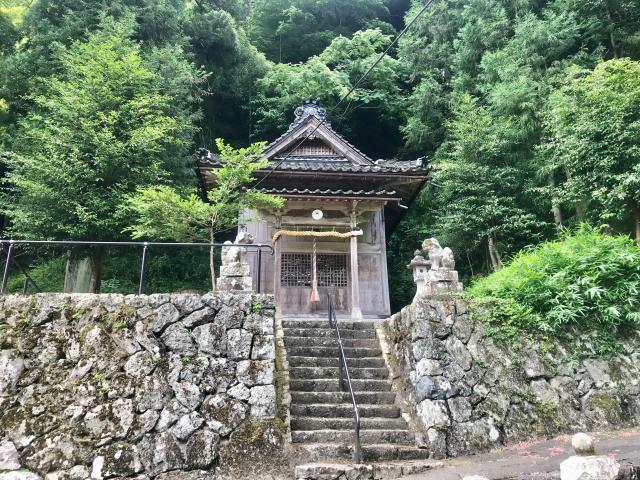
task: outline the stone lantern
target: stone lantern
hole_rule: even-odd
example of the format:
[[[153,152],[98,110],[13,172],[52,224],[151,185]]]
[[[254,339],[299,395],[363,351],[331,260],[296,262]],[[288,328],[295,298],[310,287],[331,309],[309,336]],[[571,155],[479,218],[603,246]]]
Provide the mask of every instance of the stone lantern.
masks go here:
[[[423,257],[420,250],[416,250],[414,253],[414,257],[411,261],[407,268],[411,269],[413,273],[413,279],[417,287],[416,296],[417,297],[425,294],[426,282],[428,277],[429,269],[431,262]]]

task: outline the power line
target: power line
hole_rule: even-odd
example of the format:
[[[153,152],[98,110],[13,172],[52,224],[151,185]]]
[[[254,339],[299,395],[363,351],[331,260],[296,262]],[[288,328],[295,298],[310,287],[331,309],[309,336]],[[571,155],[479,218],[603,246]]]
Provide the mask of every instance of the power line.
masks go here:
[[[413,26],[418,19],[435,0],[428,0],[427,2],[416,15],[394,39],[391,43],[370,67],[338,102],[338,103],[331,108],[331,113],[333,113],[358,87],[398,42],[403,35]],[[315,128],[294,147],[277,163],[253,186],[249,190],[255,189],[265,180],[283,163],[289,158],[294,151],[311,137],[325,122],[327,115],[326,113]]]

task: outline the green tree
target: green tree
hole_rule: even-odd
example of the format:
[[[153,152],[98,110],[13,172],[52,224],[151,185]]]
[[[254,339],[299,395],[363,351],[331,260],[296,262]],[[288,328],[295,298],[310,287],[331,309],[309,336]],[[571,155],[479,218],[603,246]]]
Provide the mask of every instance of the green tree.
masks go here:
[[[501,268],[503,255],[513,253],[538,238],[548,225],[538,214],[536,203],[530,195],[529,175],[524,173],[533,169],[518,162],[518,156],[511,155],[513,126],[509,122],[496,119],[472,97],[464,95],[454,100],[453,117],[449,125],[449,138],[439,153],[434,180],[438,190],[438,204],[441,208],[434,224],[434,232],[457,250],[474,258],[486,258],[494,271]]]
[[[453,96],[451,106],[452,116],[446,125],[448,136],[434,158],[431,187],[422,192],[392,238],[389,250],[397,253],[390,257],[390,270],[401,276],[400,286],[409,277],[404,266],[411,253],[424,238],[434,236],[444,245],[450,246],[457,257],[458,267],[466,278],[500,269],[505,259],[524,247],[537,242],[553,234],[554,229],[547,212],[551,208],[547,197],[536,195],[535,166],[518,152],[520,128],[514,119],[494,116],[489,108],[482,105],[480,100],[466,93]],[[396,297],[405,298],[403,292],[395,292]]]
[[[113,0],[109,2],[98,0],[41,0],[35,1],[23,0],[9,3],[22,3],[18,33],[18,41],[12,54],[0,59],[0,96],[8,103],[10,114],[8,121],[14,125],[20,116],[26,115],[33,107],[33,98],[42,93],[42,84],[37,79],[59,74],[63,69],[58,52],[59,44],[67,47],[75,41],[86,41],[90,33],[98,31],[106,18],[112,18],[127,26],[127,35],[140,43],[142,49],[184,44],[183,24],[187,9],[187,0]]]
[[[599,222],[620,226],[624,229],[625,219],[630,219],[636,240],[640,244],[640,62],[624,59],[616,59],[600,63],[592,71],[573,67],[568,72],[568,77],[562,88],[552,96],[546,124],[549,137],[542,148],[550,163],[566,171],[565,180],[553,191],[564,204],[586,210],[585,214]]]
[[[401,40],[398,55],[402,65],[414,87],[410,103],[408,119],[402,128],[410,151],[433,155],[446,136],[444,129],[444,120],[450,116],[449,97],[455,91],[476,94],[475,81],[479,72],[480,61],[485,53],[501,46],[509,34],[509,18],[503,2],[499,0],[471,0],[462,2],[451,0],[442,2],[437,2],[424,13],[409,32]],[[422,2],[412,1],[412,7],[405,16],[407,20],[414,18],[423,6]]]
[[[209,9],[221,10],[226,12],[233,16],[233,18],[239,21],[244,20],[251,14],[252,4],[252,0],[194,0],[197,6],[200,11],[205,11]]]
[[[41,80],[43,93],[33,98],[35,109],[20,123],[12,154],[8,156],[8,166],[2,210],[11,218],[11,234],[22,238],[102,240],[118,239],[124,220],[114,213],[123,195],[142,185],[155,184],[168,178],[170,174],[181,175],[185,168],[185,161],[195,129],[188,115],[177,113],[179,105],[188,110],[183,100],[163,90],[163,79],[144,62],[139,45],[129,40],[126,29],[121,25],[111,25],[89,36],[86,42],[76,41],[67,48],[60,48],[58,55],[62,70],[59,75]],[[91,289],[99,291],[100,256],[97,252],[93,258]]]
[[[19,38],[18,31],[14,25],[6,15],[0,12],[0,55],[5,55],[13,50],[15,44]]]
[[[268,63],[264,56],[250,43],[242,27],[227,10],[211,7],[208,3],[192,11],[185,25],[185,32],[189,38],[195,61],[209,73],[207,86],[210,94],[205,97],[202,105],[203,115],[199,145],[214,149],[213,140],[219,136],[235,143],[247,144],[250,138],[251,110],[251,98],[255,91],[256,81],[264,75],[268,68]]]
[[[403,70],[399,61],[391,56],[386,56],[370,71],[371,66],[379,59],[381,52],[392,42],[392,37],[383,33],[379,28],[357,31],[349,38],[341,36],[334,39],[319,57],[332,70],[346,76],[350,89],[368,72],[367,76],[352,93],[349,98],[330,119],[339,124],[341,131],[347,133],[351,141],[359,145],[365,145],[368,152],[379,157],[390,157],[395,155],[403,143],[399,126],[405,122],[407,103]]]
[[[292,118],[294,108],[300,104],[300,99],[306,97],[320,98],[324,106],[329,107],[335,104],[348,90],[348,81],[345,75],[332,70],[317,57],[313,57],[304,64],[274,64],[266,75],[257,82],[257,92],[252,103],[254,119],[253,128],[253,137],[264,138],[274,138],[286,130]]]
[[[24,20],[18,29],[12,27],[5,35],[0,35],[0,51],[5,45],[12,50],[10,55],[0,56],[0,108],[0,127],[7,132],[6,138],[8,143],[18,118],[31,110],[33,97],[41,92],[37,79],[56,74],[62,69],[55,51],[58,44],[67,46],[73,41],[86,39],[88,34],[99,29],[103,17],[111,17],[129,26],[129,37],[139,43],[144,58],[152,57],[168,89],[176,88],[186,94],[184,100],[197,99],[203,114],[197,123],[201,133],[196,140],[201,145],[214,149],[213,138],[222,137],[244,144],[249,143],[251,116],[250,101],[256,82],[267,71],[267,60],[249,41],[242,25],[250,11],[250,2],[242,0],[114,0],[106,3],[100,0],[39,0],[23,11]],[[208,73],[205,84],[193,84],[188,66],[191,61]],[[31,0],[5,0],[11,3],[20,2],[25,3]],[[17,35],[16,42],[10,34],[15,30]],[[185,76],[174,76],[178,72]]]
[[[443,141],[446,133],[445,122],[448,113],[448,95],[443,86],[432,78],[424,78],[413,90],[409,98],[405,123],[401,126],[401,131],[404,136],[406,149],[410,152],[419,155],[432,155]]]
[[[386,32],[393,31],[393,26],[381,19],[388,19],[389,11],[383,0],[360,0],[356,2],[349,0],[258,0],[254,2],[250,23],[250,32],[253,43],[272,60],[278,62],[302,62],[315,55],[319,54],[330,44],[333,39],[341,35],[348,36],[361,29],[378,26],[384,28]]]
[[[35,0],[0,0],[0,14],[4,15],[13,25],[20,25],[25,15],[33,4]]]
[[[617,58],[625,56],[629,56],[636,59],[640,57],[640,32],[638,28],[640,21],[640,9],[636,0],[556,0],[553,7],[559,10],[575,12],[584,27],[583,39],[588,43],[601,45],[606,50],[602,53],[605,58]]]
[[[401,67],[395,58],[385,57],[369,75],[336,111],[331,110],[379,57],[380,53],[392,40],[378,28],[356,32],[352,37],[337,37],[319,56],[315,56],[300,64],[276,64],[257,83],[257,93],[253,100],[254,136],[264,138],[273,138],[281,133],[288,126],[293,112],[302,97],[320,98],[323,104],[331,113],[328,119],[336,129],[354,143],[366,146],[366,152],[377,157],[389,157],[395,155],[403,143],[400,128],[405,116],[406,106],[404,84]]]
[[[464,207],[466,201],[469,215],[460,215],[464,225],[470,226],[479,214],[482,220],[487,212],[472,207],[497,196],[530,215],[533,222],[522,228],[533,236],[528,241],[514,229],[502,229],[496,241],[499,255],[509,256],[524,245],[555,233],[548,225],[552,217],[558,225],[569,225],[575,221],[568,202],[562,203],[556,186],[563,181],[566,174],[558,159],[539,148],[545,128],[544,121],[549,99],[566,75],[566,68],[573,63],[590,69],[604,56],[613,56],[609,32],[628,32],[614,35],[619,54],[634,54],[630,24],[639,25],[627,2],[574,2],[570,0],[472,0],[461,2],[452,0],[435,3],[403,38],[399,50],[399,59],[412,87],[407,119],[402,128],[408,149],[412,154],[431,157],[436,168],[432,188],[421,195],[399,227],[397,235],[392,236],[390,249],[403,249],[403,238],[435,235],[446,236],[446,243],[459,247],[459,266],[464,276],[484,272],[487,267],[477,260],[490,258],[485,247],[476,250],[468,248],[479,243],[467,235],[477,230],[446,228],[433,212],[448,211],[451,206]],[[477,173],[477,181],[472,174],[478,163],[465,151],[460,149],[460,127],[466,123],[465,130],[472,131],[472,125],[460,115],[460,100],[468,94],[489,124],[476,126],[480,133],[471,144],[480,152],[488,152],[487,161],[492,166],[487,175]],[[392,257],[389,270],[404,274],[404,266]],[[406,18],[413,18],[423,2],[414,1]],[[605,21],[601,14],[606,8],[615,13]],[[478,233],[484,230],[483,222],[478,222]],[[407,258],[411,251],[395,256]],[[477,119],[471,111],[469,118]]]
[[[173,188],[166,186],[156,186],[145,188],[139,188],[136,194],[128,196],[124,209],[132,214],[136,221],[124,230],[131,233],[134,239],[148,238],[184,242],[214,242],[216,234],[226,231],[238,224],[239,214],[244,211],[265,208],[282,208],[283,202],[282,198],[243,188],[254,181],[253,173],[265,167],[268,162],[259,158],[266,143],[257,143],[245,148],[235,149],[218,138],[216,144],[220,152],[221,167],[212,169],[212,173],[215,177],[215,186],[207,194],[207,202],[203,201],[195,192],[183,196]],[[210,268],[212,291],[216,290],[214,259],[214,249],[210,248]]]
[[[542,111],[556,78],[563,77],[565,67],[573,63],[590,68],[602,57],[626,55],[636,59],[639,54],[638,43],[639,10],[635,0],[624,1],[522,0],[470,0],[462,2],[451,0],[434,3],[400,42],[399,58],[414,86],[408,120],[403,129],[409,148],[431,156],[446,137],[440,120],[450,117],[449,99],[452,94],[465,92],[486,100],[496,115],[514,117],[522,126],[522,143],[518,146],[526,156],[533,157],[533,146],[539,142],[542,125]],[[414,1],[405,18],[413,18],[424,2]]]

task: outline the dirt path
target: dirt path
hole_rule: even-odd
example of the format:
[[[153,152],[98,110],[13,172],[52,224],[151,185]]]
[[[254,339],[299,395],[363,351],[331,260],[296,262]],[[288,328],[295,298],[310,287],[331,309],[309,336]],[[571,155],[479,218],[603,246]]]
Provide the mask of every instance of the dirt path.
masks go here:
[[[545,441],[525,442],[487,453],[469,457],[462,457],[445,461],[444,469],[438,469],[428,473],[406,477],[409,480],[458,480],[468,475],[481,475],[493,480],[513,479],[527,480],[559,479],[559,466],[562,461],[573,454],[570,443],[571,435],[566,435]],[[602,455],[607,454],[619,460],[640,463],[640,429],[611,432],[595,432],[589,433],[597,440],[596,449],[597,453]]]

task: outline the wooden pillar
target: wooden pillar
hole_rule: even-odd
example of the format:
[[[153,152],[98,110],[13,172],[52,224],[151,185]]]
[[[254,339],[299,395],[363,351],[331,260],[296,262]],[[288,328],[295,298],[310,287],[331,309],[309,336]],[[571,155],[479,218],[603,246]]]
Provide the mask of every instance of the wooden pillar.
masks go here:
[[[275,256],[274,275],[274,296],[276,307],[280,307],[280,289],[281,267],[281,254],[280,241],[276,242],[274,256]]]
[[[276,309],[276,313],[280,313],[281,305],[280,301],[281,271],[281,243],[282,239],[280,239],[275,243],[274,262],[274,277],[273,279],[274,297]],[[276,217],[276,230],[279,230],[281,227],[281,214],[279,211]]]
[[[376,213],[379,223],[379,235],[378,240],[380,247],[380,255],[381,277],[383,301],[383,307],[384,309],[382,313],[386,316],[390,316],[390,305],[389,284],[386,245],[386,233],[384,211],[384,206]]]
[[[360,305],[359,277],[358,266],[358,236],[352,236],[350,240],[350,257],[351,279],[351,316],[353,320],[361,320],[363,317]],[[351,216],[351,230],[354,231],[357,227],[357,223],[356,208],[357,202],[354,201]]]

